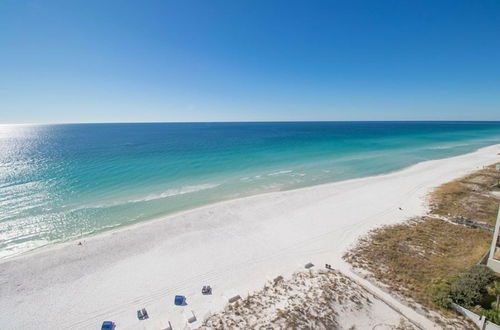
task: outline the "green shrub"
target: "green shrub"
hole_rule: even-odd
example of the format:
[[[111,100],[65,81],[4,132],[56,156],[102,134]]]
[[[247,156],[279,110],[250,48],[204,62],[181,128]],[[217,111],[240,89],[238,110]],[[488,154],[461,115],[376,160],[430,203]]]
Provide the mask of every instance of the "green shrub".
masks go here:
[[[492,309],[500,309],[500,282],[496,281],[495,281],[492,283],[486,288],[488,293],[496,298],[496,300],[492,305]]]
[[[492,309],[490,310],[486,310],[481,313],[482,315],[486,317],[486,319],[494,323],[499,324],[500,324],[500,313],[498,310]]]
[[[450,289],[450,296],[453,301],[458,304],[465,307],[469,307],[473,306],[479,302],[486,291],[486,287],[496,278],[494,272],[484,265],[475,265],[460,276],[459,279],[452,283]]]
[[[435,305],[442,308],[448,308],[452,300],[450,296],[450,283],[442,279],[435,280],[432,286],[432,299]]]

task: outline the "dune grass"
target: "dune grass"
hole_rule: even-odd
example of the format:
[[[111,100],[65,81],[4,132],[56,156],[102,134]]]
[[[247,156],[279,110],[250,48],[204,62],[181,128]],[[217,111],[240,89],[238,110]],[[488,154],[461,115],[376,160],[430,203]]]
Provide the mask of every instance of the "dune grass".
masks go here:
[[[496,220],[499,201],[495,196],[490,193],[493,191],[500,191],[500,171],[495,170],[495,165],[492,165],[457,180],[444,184],[436,189],[430,196],[430,202],[432,213],[440,216],[449,217],[462,217],[494,225]]]
[[[371,318],[378,308],[374,297],[355,282],[338,271],[332,270],[310,270],[294,273],[292,277],[286,279],[280,276],[266,284],[264,288],[232,304],[228,304],[223,311],[214,314],[203,321],[202,329],[326,329],[359,329],[356,325],[359,317]],[[417,329],[409,321],[401,317],[399,324],[386,325],[387,328],[403,330]]]
[[[380,228],[371,232],[368,237],[360,240],[357,247],[345,255],[345,259],[355,267],[366,269],[379,281],[388,286],[391,290],[413,299],[422,305],[433,308],[437,308],[432,300],[433,286],[438,282],[455,277],[478,261],[488,249],[491,238],[491,233],[483,229],[473,228],[452,224],[443,220],[426,217],[399,224]]]
[[[440,309],[433,301],[433,293],[437,284],[451,281],[480,260],[488,250],[493,234],[488,230],[460,225],[445,220],[460,217],[464,217],[476,221],[494,224],[497,215],[499,199],[489,192],[498,190],[497,184],[500,179],[500,173],[491,166],[439,187],[428,196],[431,207],[430,216],[413,219],[404,223],[378,228],[359,241],[357,246],[343,257],[355,267],[369,271],[373,277],[394,291],[412,299],[424,306],[436,310]]]

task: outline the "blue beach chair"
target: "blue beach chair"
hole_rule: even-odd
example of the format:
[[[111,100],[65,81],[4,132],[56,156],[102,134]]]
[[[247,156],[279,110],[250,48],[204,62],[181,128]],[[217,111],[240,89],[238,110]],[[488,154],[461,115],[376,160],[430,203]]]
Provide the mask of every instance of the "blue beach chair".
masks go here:
[[[186,297],[181,295],[176,295],[174,299],[174,304],[180,306],[187,304],[186,303]]]
[[[115,328],[115,323],[111,321],[104,321],[102,324],[101,330],[114,330]]]

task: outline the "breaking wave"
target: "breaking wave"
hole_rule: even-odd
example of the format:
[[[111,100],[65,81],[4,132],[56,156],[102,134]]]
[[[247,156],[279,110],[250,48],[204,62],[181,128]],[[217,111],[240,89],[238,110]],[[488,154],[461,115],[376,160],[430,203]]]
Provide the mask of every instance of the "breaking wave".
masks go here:
[[[80,207],[72,210],[72,211],[76,211],[84,209],[96,209],[112,207],[129,204],[145,202],[167,198],[186,194],[193,193],[218,187],[221,184],[203,184],[199,185],[195,185],[169,189],[161,193],[155,194],[151,194],[141,198],[125,200],[111,202],[102,204],[94,205],[89,205]]]

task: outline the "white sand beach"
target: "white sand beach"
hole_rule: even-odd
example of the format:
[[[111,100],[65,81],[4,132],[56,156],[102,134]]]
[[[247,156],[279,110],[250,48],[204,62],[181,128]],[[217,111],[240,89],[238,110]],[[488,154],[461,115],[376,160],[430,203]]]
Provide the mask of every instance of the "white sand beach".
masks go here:
[[[393,223],[426,213],[425,197],[432,188],[482,167],[500,160],[500,144],[457,157],[423,162],[400,171],[384,175],[346,181],[290,191],[269,193],[220,203],[173,215],[84,239],[82,247],[73,242],[57,245],[0,262],[0,329],[99,329],[103,320],[115,320],[118,329],[166,329],[170,321],[174,329],[181,329],[188,325],[196,328],[208,314],[222,310],[230,297],[237,295],[245,296],[279,275],[290,276],[311,261],[318,269],[328,263],[337,269],[347,269],[341,256],[360,236],[377,226]],[[136,316],[136,309],[146,307],[151,318],[140,322]],[[174,297],[177,293],[187,297],[187,306],[174,306]],[[212,296],[203,296],[199,290],[208,283],[214,290]],[[198,320],[190,324],[186,322],[194,314]]]

